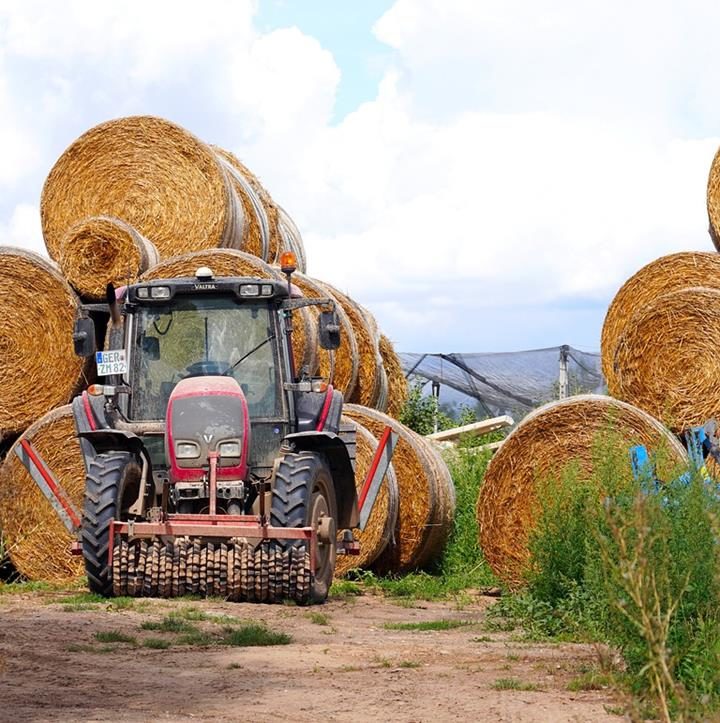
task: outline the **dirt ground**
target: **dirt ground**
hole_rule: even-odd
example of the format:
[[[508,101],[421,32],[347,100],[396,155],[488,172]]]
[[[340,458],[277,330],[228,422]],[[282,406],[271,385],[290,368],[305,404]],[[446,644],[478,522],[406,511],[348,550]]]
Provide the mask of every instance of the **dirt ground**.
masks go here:
[[[485,612],[493,599],[481,597],[459,609],[451,603],[420,603],[408,608],[374,595],[337,599],[313,608],[225,603],[212,601],[139,601],[118,610],[111,601],[86,605],[73,593],[42,592],[0,596],[0,719],[10,721],[189,721],[319,721],[617,721],[618,701],[610,690],[570,692],[567,683],[598,664],[598,654],[590,645],[543,645],[515,642],[508,632],[488,632],[484,625]],[[142,622],[160,622],[170,613],[189,615],[196,617],[224,616],[265,623],[270,630],[291,634],[291,644],[266,647],[205,646],[181,644],[177,633],[142,630]],[[388,629],[387,624],[441,620],[464,621],[465,625],[446,630]],[[239,621],[213,617],[191,623],[211,634]],[[96,633],[131,635],[135,642],[100,642]],[[146,648],[148,638],[168,640],[168,649]]]

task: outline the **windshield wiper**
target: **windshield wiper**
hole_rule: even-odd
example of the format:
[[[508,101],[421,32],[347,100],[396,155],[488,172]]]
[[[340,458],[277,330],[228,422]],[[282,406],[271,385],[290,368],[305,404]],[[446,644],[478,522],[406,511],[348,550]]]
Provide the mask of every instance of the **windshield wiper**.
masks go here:
[[[266,344],[275,338],[275,334],[272,334],[249,351],[245,354],[237,361],[232,365],[227,368],[222,374],[223,376],[228,375],[235,370],[236,367],[242,362]]]

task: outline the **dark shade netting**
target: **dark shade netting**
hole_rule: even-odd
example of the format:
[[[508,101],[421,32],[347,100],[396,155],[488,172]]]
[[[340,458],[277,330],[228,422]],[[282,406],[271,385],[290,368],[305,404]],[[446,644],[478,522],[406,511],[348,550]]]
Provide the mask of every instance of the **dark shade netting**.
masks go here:
[[[600,354],[584,352],[568,346],[516,352],[449,354],[399,353],[403,369],[409,381],[432,381],[441,384],[440,399],[454,405],[464,404],[471,407],[479,407],[478,411],[487,416],[510,414],[517,420],[533,409],[559,397],[560,356],[563,351],[567,356],[568,394],[593,393],[605,393],[605,382],[602,375]],[[446,386],[457,393],[447,394]]]

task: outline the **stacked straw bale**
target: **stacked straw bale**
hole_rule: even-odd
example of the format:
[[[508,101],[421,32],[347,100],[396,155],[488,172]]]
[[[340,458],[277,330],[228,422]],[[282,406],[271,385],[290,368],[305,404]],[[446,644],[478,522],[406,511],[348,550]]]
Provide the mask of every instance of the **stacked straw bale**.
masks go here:
[[[28,440],[48,466],[72,502],[82,512],[85,476],[85,470],[79,442],[76,436],[71,406],[67,405],[51,411],[36,422],[19,438],[8,454],[0,470],[0,526],[11,561],[17,570],[28,579],[55,582],[64,582],[76,579],[84,573],[82,558],[70,555],[72,538],[17,456],[15,450],[22,440]]]
[[[200,266],[208,266],[216,276],[248,276],[280,280],[284,278],[278,271],[255,256],[231,249],[213,249],[211,250],[195,252],[172,258],[157,265],[144,274],[140,279],[144,281],[187,276],[193,277]],[[318,365],[317,346],[317,328],[307,307],[299,310],[294,317],[293,350],[298,370],[305,365],[313,374]]]
[[[709,232],[716,249],[720,252],[720,148],[713,159],[709,174],[707,188],[707,209],[709,221]]]
[[[282,240],[279,227],[279,215],[278,208],[271,196],[258,179],[235,155],[226,150],[215,147],[216,152],[235,169],[236,173],[242,177],[252,190],[255,196],[259,200],[262,211],[260,215],[265,237],[265,253],[264,260],[270,263],[277,263],[282,245]],[[304,272],[304,268],[299,269]]]
[[[82,297],[89,300],[104,300],[107,282],[112,282],[116,287],[135,282],[142,273],[159,263],[159,255],[155,246],[124,221],[106,216],[86,218],[74,225],[63,236],[60,244],[58,263],[65,277]]]
[[[307,263],[304,245],[299,229],[291,217],[282,207],[278,206],[278,226],[280,235],[282,240],[281,251],[290,251],[294,252],[298,261],[298,268],[302,273],[306,273]]]
[[[71,227],[85,219],[96,216],[111,216],[121,219],[154,243],[163,258],[202,249],[217,247],[239,247],[242,242],[243,211],[232,184],[212,150],[186,130],[161,118],[146,116],[136,116],[109,121],[92,128],[71,144],[54,165],[44,185],[41,201],[41,216],[44,238],[51,258],[59,258],[63,237]]]
[[[544,495],[552,495],[552,484],[561,477],[570,463],[575,463],[580,479],[588,479],[597,463],[618,455],[620,469],[631,475],[628,448],[642,443],[655,458],[659,478],[665,480],[675,478],[679,466],[687,463],[686,453],[679,441],[657,420],[642,410],[610,397],[595,395],[581,395],[545,405],[526,416],[506,439],[489,463],[477,505],[480,542],[486,559],[495,573],[509,585],[521,585],[529,562],[528,539],[539,511],[538,489],[542,487]]]
[[[0,438],[20,433],[42,415],[57,406],[67,403],[80,385],[89,381],[84,375],[85,362],[74,355],[72,338],[75,315],[79,301],[54,264],[34,253],[8,247],[0,247],[0,316],[2,327],[0,338]]]
[[[359,568],[367,569],[380,555],[391,540],[397,522],[399,491],[393,465],[391,464],[383,481],[377,498],[364,531],[356,531],[355,535],[360,543],[360,554],[356,556],[344,555],[338,556],[335,575],[340,577],[352,569]],[[378,441],[374,435],[359,422],[355,422],[357,438],[356,451],[356,470],[355,474],[356,488],[359,493],[377,449]],[[343,416],[343,423],[349,422],[349,418]]]
[[[400,436],[394,452],[393,463],[399,491],[399,507],[394,539],[376,561],[375,566],[380,572],[402,572],[428,565],[438,558],[441,553],[452,525],[455,506],[455,492],[451,477],[441,457],[424,438],[385,414],[365,407],[349,404],[344,409],[347,416],[366,427],[378,440],[387,424]]]
[[[358,371],[358,365],[357,361],[358,351],[353,328],[349,318],[342,307],[328,290],[315,280],[300,273],[295,273],[292,278],[294,283],[307,298],[315,299],[328,298],[336,302],[335,308],[341,330],[341,342],[338,350],[325,350],[318,347],[319,361],[319,375],[327,378],[334,388],[342,392],[346,400],[351,395],[357,381]],[[320,307],[308,307],[308,311],[312,316],[316,324],[320,313]]]
[[[697,287],[720,288],[720,254],[709,252],[680,252],[659,258],[646,265],[625,282],[613,299],[608,309],[603,326],[601,340],[602,367],[610,395],[621,396],[620,381],[615,366],[615,356],[619,341],[629,322],[637,311],[660,296],[686,287]],[[684,330],[686,337],[696,334],[700,329],[686,326]]]
[[[398,418],[409,396],[408,384],[399,358],[390,339],[382,333],[379,340],[379,346],[383,367],[387,376],[387,407],[385,411],[394,418]]]
[[[615,382],[618,397],[641,408],[664,422],[675,431],[680,432],[692,426],[704,424],[707,420],[720,415],[720,395],[717,390],[720,377],[720,288],[691,287],[678,290],[658,296],[638,309],[627,322],[623,334],[619,337],[614,359]]]
[[[374,406],[381,388],[381,372],[382,362],[379,350],[379,344],[375,330],[370,324],[369,317],[363,311],[360,306],[347,296],[326,282],[319,282],[329,295],[335,298],[349,319],[351,323],[357,347],[357,356],[358,372],[356,384],[349,398],[350,402],[364,406],[370,407]],[[343,349],[338,349],[338,363],[353,363],[343,360]]]

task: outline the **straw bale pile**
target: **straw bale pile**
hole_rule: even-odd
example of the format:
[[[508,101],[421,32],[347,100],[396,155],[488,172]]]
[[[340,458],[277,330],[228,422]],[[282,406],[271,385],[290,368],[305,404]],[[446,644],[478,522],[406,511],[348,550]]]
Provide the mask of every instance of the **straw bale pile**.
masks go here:
[[[356,556],[344,555],[338,556],[336,566],[336,576],[342,576],[351,569],[360,568],[366,569],[376,560],[390,542],[397,521],[399,492],[393,465],[391,464],[383,481],[377,498],[364,531],[356,531],[355,535],[360,543],[360,555]],[[360,423],[356,421],[357,444],[356,449],[356,488],[359,493],[377,449],[378,441],[374,435]],[[343,423],[349,422],[349,418],[343,416]]]
[[[116,287],[135,282],[142,273],[159,262],[159,255],[155,246],[128,224],[116,218],[100,216],[85,219],[74,225],[63,235],[60,245],[58,263],[66,279],[83,298],[90,300],[104,300],[106,285],[111,281]]]
[[[227,174],[243,207],[245,224],[243,228],[241,250],[255,255],[264,260],[268,258],[269,233],[267,216],[262,203],[255,191],[252,183],[249,179],[254,177],[251,173],[235,156],[221,148],[213,146],[221,165]]]
[[[79,443],[77,439],[70,404],[51,411],[32,425],[13,446],[0,469],[0,524],[11,561],[17,570],[28,579],[63,582],[76,579],[84,573],[82,557],[70,556],[72,538],[15,453],[15,449],[23,439],[30,441],[52,472],[78,510],[82,512],[85,471]]]
[[[338,350],[325,350],[318,347],[319,361],[318,372],[320,376],[328,378],[329,382],[333,384],[334,388],[342,392],[347,401],[356,384],[358,372],[358,364],[357,359],[358,351],[352,324],[343,307],[337,302],[335,308],[341,330],[341,342]],[[292,278],[293,283],[302,291],[303,295],[311,299],[328,298],[337,301],[331,293],[317,281],[300,273],[295,273]],[[316,325],[320,312],[320,307],[307,307]]]
[[[237,247],[241,244],[243,219],[242,208],[231,183],[216,156],[207,146],[184,129],[163,119],[149,116],[135,116],[105,122],[91,129],[74,141],[56,162],[44,184],[41,201],[41,216],[44,238],[51,258],[59,258],[63,237],[70,227],[92,216],[111,216],[120,218],[154,243],[163,258],[195,250],[217,247]]]
[[[372,409],[352,404],[345,406],[344,411],[354,421],[360,423],[379,439],[387,424],[400,436],[392,459],[399,490],[399,507],[394,540],[376,561],[375,566],[380,572],[398,572],[410,570],[429,564],[439,555],[452,525],[455,503],[455,495],[453,483],[441,457],[433,450],[425,439],[387,415]]]
[[[22,431],[38,418],[55,407],[69,401],[73,393],[85,379],[83,375],[85,362],[74,355],[72,335],[78,299],[53,263],[33,253],[9,247],[0,247],[0,317],[2,328],[0,335],[0,438]]]
[[[299,229],[289,214],[281,207],[277,205],[278,215],[278,226],[280,235],[282,240],[281,247],[281,251],[291,251],[295,253],[298,263],[298,268],[302,273],[306,273],[307,263],[304,245]]]
[[[689,287],[699,287],[720,288],[720,255],[712,252],[680,252],[659,258],[646,265],[625,282],[613,299],[608,309],[603,326],[601,339],[602,369],[611,395],[620,396],[620,381],[614,365],[617,346],[630,320],[637,311],[663,294]],[[695,334],[695,329],[685,328],[685,334]]]
[[[259,180],[234,154],[229,151],[216,147],[216,152],[226,160],[249,185],[261,204],[263,224],[267,224],[264,231],[266,240],[266,254],[263,258],[269,263],[278,262],[281,245],[281,238],[279,227],[278,207],[268,192]]]
[[[720,148],[713,159],[709,174],[707,188],[707,209],[709,221],[709,232],[712,240],[717,250],[720,251]]]
[[[379,348],[387,378],[387,405],[386,412],[394,418],[398,418],[409,396],[408,384],[401,363],[392,343],[386,335],[380,334]]]
[[[537,490],[540,483],[552,484],[552,479],[560,476],[570,461],[575,461],[582,475],[589,475],[592,471],[600,434],[612,450],[603,449],[600,457],[607,458],[609,452],[620,454],[631,474],[627,449],[634,444],[644,444],[649,452],[657,454],[657,473],[661,480],[675,477],[677,466],[687,462],[686,453],[678,440],[655,419],[640,409],[609,397],[597,395],[581,395],[545,405],[525,417],[504,442],[489,464],[477,505],[480,541],[485,557],[495,573],[506,582],[513,585],[521,584],[528,561],[528,537],[537,515]]]
[[[718,380],[720,376],[720,288],[695,287],[677,290],[657,297],[637,310],[627,323],[624,332],[619,338],[614,360],[618,397],[641,408],[664,422],[672,429],[679,432],[691,426],[704,424],[707,420],[720,415],[720,396],[718,392]]]
[[[381,362],[377,339],[373,329],[369,325],[368,318],[363,312],[361,308],[347,296],[326,282],[318,281],[325,290],[337,300],[351,322],[357,347],[357,353],[358,375],[356,384],[349,398],[350,402],[370,407],[374,405],[381,384],[379,369]],[[354,363],[344,358],[345,353],[342,348],[338,350],[337,363],[348,364]]]
[[[245,276],[275,279],[285,279],[278,271],[255,256],[231,249],[213,249],[211,250],[194,252],[169,259],[155,266],[141,277],[142,281],[188,276],[194,277],[195,273],[200,266],[208,266],[216,276]],[[293,349],[298,370],[306,366],[314,372],[318,365],[317,350],[317,329],[311,313],[307,308],[302,308],[294,316]]]

